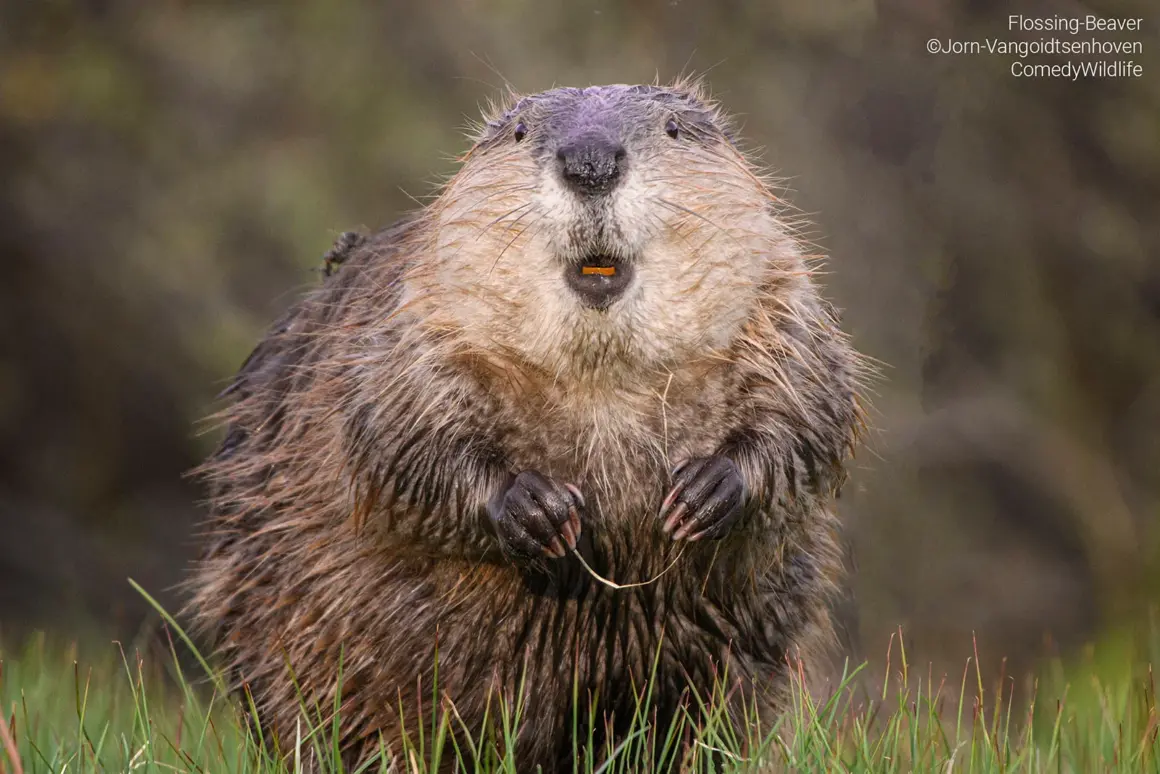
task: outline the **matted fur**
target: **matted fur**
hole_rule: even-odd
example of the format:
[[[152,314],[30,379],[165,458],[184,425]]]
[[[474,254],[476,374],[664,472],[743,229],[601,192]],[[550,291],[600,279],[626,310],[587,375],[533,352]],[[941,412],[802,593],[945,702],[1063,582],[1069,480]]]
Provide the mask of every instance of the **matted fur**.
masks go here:
[[[352,762],[385,745],[397,754],[402,730],[428,725],[437,642],[439,692],[469,729],[480,726],[492,690],[513,702],[522,684],[526,718],[515,751],[522,770],[571,771],[573,684],[578,681],[582,719],[593,706],[618,734],[636,707],[628,686],[645,687],[656,661],[654,709],[661,724],[673,717],[687,687],[706,695],[722,670],[771,712],[784,700],[787,657],[814,655],[830,638],[828,602],[840,569],[830,508],[861,427],[860,363],[816,287],[785,207],[734,140],[723,115],[693,84],[567,88],[512,100],[485,119],[461,167],[429,206],[354,246],[336,274],[296,304],[255,349],[228,392],[227,438],[201,470],[210,487],[212,514],[204,557],[196,568],[188,613],[215,645],[237,683],[249,686],[264,726],[285,744],[294,737],[300,701],[332,708],[342,652],[341,739]],[[595,581],[574,557],[520,564],[504,558],[484,507],[512,473],[530,469],[580,488],[587,501],[578,550],[596,572],[620,584],[653,583],[617,590]],[[657,513],[678,462],[714,453],[733,459],[750,493],[744,516],[724,539],[688,543],[663,535]],[[588,121],[618,134],[629,153],[625,179],[600,207],[585,205],[562,185],[552,163],[560,138]],[[565,263],[594,248],[632,262],[637,275],[625,295],[603,312],[583,307],[562,279]],[[678,140],[664,132],[670,118],[681,127]],[[521,143],[511,136],[515,121],[527,132]]]

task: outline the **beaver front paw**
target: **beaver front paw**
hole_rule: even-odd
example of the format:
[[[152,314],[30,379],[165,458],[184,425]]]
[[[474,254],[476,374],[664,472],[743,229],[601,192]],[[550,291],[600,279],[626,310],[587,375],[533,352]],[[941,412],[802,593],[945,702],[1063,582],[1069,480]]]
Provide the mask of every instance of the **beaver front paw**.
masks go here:
[[[579,512],[584,506],[584,500],[579,490],[571,484],[560,484],[534,471],[526,470],[514,477],[508,486],[499,492],[488,505],[488,513],[505,553],[519,558],[528,559],[540,556],[559,558],[565,556],[567,548],[574,549],[581,530]]]
[[[676,540],[686,539],[691,541],[722,538],[740,516],[747,489],[738,466],[723,455],[689,459],[673,471],[674,484],[661,507],[659,515],[663,522],[662,530]]]

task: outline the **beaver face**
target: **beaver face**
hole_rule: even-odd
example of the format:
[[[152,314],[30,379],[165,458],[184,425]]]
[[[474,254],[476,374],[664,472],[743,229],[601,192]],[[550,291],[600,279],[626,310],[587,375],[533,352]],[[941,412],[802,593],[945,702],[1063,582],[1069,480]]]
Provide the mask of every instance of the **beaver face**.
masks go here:
[[[541,171],[540,203],[547,217],[557,225],[552,248],[563,264],[562,276],[582,305],[602,312],[618,300],[632,284],[635,264],[647,238],[631,233],[633,214],[625,211],[627,200],[642,194],[640,177],[646,176],[647,168],[639,165],[658,152],[657,143],[664,131],[669,141],[679,139],[680,131],[675,118],[679,113],[687,124],[700,130],[703,139],[722,136],[709,111],[688,95],[683,100],[676,92],[649,87],[597,87],[586,89],[561,89],[522,100],[491,127],[493,134],[481,143],[497,142],[514,119],[513,142],[526,142]]]
[[[771,195],[732,140],[720,114],[689,87],[615,86],[558,89],[523,98],[487,124],[433,208],[438,266],[435,291],[460,295],[454,323],[478,342],[516,350],[520,356],[559,374],[618,357],[652,365],[727,344],[750,312],[759,288],[791,243],[773,212]]]

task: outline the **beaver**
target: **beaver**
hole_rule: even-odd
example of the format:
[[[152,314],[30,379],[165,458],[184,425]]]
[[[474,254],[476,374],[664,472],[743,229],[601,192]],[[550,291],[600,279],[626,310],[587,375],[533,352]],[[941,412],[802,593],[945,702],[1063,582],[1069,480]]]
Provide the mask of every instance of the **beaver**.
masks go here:
[[[660,732],[727,676],[730,711],[784,709],[791,658],[812,658],[831,640],[830,601],[842,569],[832,506],[861,435],[863,362],[839,327],[836,309],[822,298],[788,209],[739,144],[725,112],[695,83],[558,88],[512,99],[483,119],[458,169],[429,204],[375,234],[346,233],[327,257],[327,277],[272,327],[225,390],[224,441],[199,471],[208,484],[211,513],[203,555],[192,576],[189,614],[252,700],[267,736],[293,743],[302,707],[339,708],[338,741],[344,760],[358,762],[383,750],[396,756],[429,720],[434,696],[454,717],[452,732],[482,728],[504,701],[523,709],[511,752],[520,770],[569,771],[590,744],[605,751],[626,734],[647,688],[649,720]]]

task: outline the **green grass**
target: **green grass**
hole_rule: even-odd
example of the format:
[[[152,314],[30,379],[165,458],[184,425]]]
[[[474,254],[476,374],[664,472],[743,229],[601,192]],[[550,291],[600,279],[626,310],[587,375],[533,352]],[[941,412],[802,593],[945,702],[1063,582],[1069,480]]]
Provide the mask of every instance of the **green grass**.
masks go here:
[[[900,639],[893,640],[885,662],[888,679],[871,690],[861,668],[851,670],[819,701],[795,685],[791,706],[773,728],[762,729],[749,722],[737,728],[723,720],[719,692],[702,705],[709,720],[695,728],[687,720],[670,729],[652,728],[641,711],[633,732],[600,763],[578,742],[577,772],[648,772],[647,749],[663,749],[677,771],[711,771],[715,765],[731,771],[1036,772],[1160,771],[1157,761],[1157,712],[1151,660],[1160,650],[1156,626],[1145,636],[1114,636],[1073,662],[1052,661],[1027,681],[1024,699],[1015,699],[1016,681],[1007,676],[988,688],[973,657],[953,680],[910,665]],[[300,731],[279,754],[269,752],[246,722],[241,703],[223,694],[219,678],[205,674],[205,665],[170,619],[163,630],[177,635],[147,649],[114,643],[89,649],[55,644],[41,635],[14,652],[0,650],[0,772],[130,771],[151,772],[278,772],[302,770],[314,762],[324,771],[341,771],[334,743],[335,708],[303,707]],[[451,731],[458,719],[444,704],[427,729],[410,729],[413,744],[401,753],[399,771],[426,772],[453,757],[462,762],[465,752]],[[507,743],[521,723],[521,709],[496,702],[497,737],[473,743],[486,771],[515,771]],[[385,757],[363,765],[359,771],[386,771]],[[197,670],[182,668],[192,654]],[[577,727],[575,737],[582,741],[588,731]],[[648,686],[640,694],[647,708]]]

